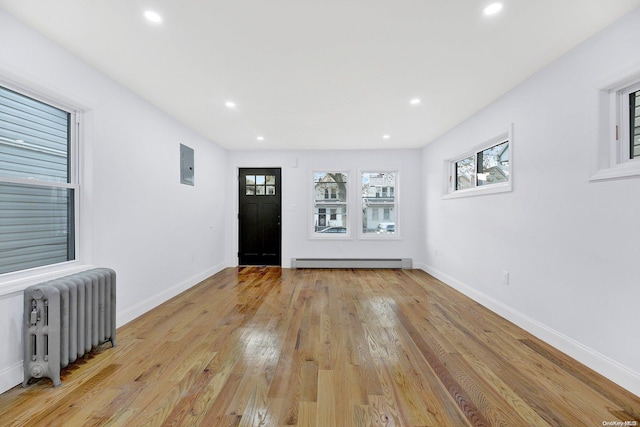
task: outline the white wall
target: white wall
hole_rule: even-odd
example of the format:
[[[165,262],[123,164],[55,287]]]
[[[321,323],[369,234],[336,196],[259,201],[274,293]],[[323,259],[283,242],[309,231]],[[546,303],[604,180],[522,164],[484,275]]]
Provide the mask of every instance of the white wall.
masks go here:
[[[592,183],[587,182],[587,143],[592,131],[591,93],[598,82],[640,61],[635,43],[640,37],[640,10],[632,14],[560,60],[421,151],[227,152],[197,135],[0,10],[0,77],[85,108],[82,195],[82,253],[84,263],[112,267],[118,271],[118,324],[122,324],[223,267],[237,264],[237,167],[281,167],[283,183],[283,266],[288,268],[291,257],[405,257],[579,359],[640,395],[639,323],[635,318],[640,287],[632,272],[640,258],[640,179]],[[354,178],[360,169],[399,169],[402,239],[385,242],[358,240],[320,241],[307,238],[310,213],[310,174],[312,170],[348,170]],[[441,197],[443,160],[503,131],[511,123],[515,124],[513,193],[442,201]],[[0,393],[22,381],[21,353],[22,295],[19,288],[29,281],[0,282]],[[196,187],[180,186],[178,176],[179,142],[195,148]],[[510,271],[511,285],[502,285],[502,270]]]
[[[222,226],[227,214],[220,207],[225,198],[224,185],[226,178],[227,152],[198,135],[86,64],[0,10],[0,79],[85,109],[81,159],[82,166],[81,199],[83,206],[80,219],[82,240],[81,251],[82,263],[113,268],[118,273],[118,326],[123,324],[224,267],[224,232]],[[0,393],[22,381],[22,288],[41,279],[22,275],[19,279],[2,277],[0,283]],[[195,187],[186,186],[179,183],[179,143],[195,148]]]
[[[229,198],[227,205],[236,207],[228,216],[226,227],[229,231],[227,263],[237,264],[238,239],[237,220],[238,190],[237,173],[239,167],[282,167],[282,266],[289,269],[293,257],[330,257],[359,258],[384,257],[421,259],[421,235],[422,228],[421,213],[421,150],[388,150],[344,151],[245,151],[230,152],[227,187]],[[312,223],[313,184],[312,171],[345,171],[350,173],[351,180],[358,180],[358,171],[374,171],[378,170],[397,170],[399,174],[399,186],[401,239],[387,241],[358,239],[354,232],[348,240],[325,240],[309,239],[309,228]],[[353,202],[348,213],[351,228],[356,231],[357,199],[359,192],[350,196]],[[357,183],[353,181],[347,189],[353,193],[358,191]]]
[[[466,293],[634,392],[640,395],[640,324],[636,315],[640,298],[638,267],[640,260],[640,178],[597,182],[588,182],[587,155],[594,128],[595,105],[592,101],[599,83],[631,68],[640,71],[640,13],[640,8],[585,43],[443,136],[426,146],[423,152],[423,172],[426,182],[424,207],[426,270]],[[505,131],[510,123],[514,124],[513,159],[513,192],[466,198],[442,200],[443,161]],[[510,272],[510,285],[502,284],[502,271]]]

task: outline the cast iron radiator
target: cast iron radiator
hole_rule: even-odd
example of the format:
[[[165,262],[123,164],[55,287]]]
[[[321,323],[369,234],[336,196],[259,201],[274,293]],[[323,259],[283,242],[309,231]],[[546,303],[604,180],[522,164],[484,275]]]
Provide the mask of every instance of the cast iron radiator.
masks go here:
[[[116,276],[115,271],[105,268],[96,268],[25,288],[24,295],[24,377],[23,386],[27,385],[30,378],[49,377],[55,386],[61,385],[60,370],[101,344],[110,341],[114,348],[116,344]]]

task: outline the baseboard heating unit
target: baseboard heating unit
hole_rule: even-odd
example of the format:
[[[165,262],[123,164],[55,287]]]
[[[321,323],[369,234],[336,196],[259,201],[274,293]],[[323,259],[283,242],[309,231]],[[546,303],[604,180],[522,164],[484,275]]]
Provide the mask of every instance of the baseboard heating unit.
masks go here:
[[[29,287],[24,290],[24,377],[23,386],[27,386],[29,379],[49,377],[55,386],[61,385],[60,370],[98,346],[110,340],[112,346],[116,347],[116,280],[115,271],[105,268],[96,268]]]
[[[389,269],[412,269],[412,258],[407,258],[390,259],[388,258],[380,259],[368,258],[291,258],[291,268],[344,268]]]

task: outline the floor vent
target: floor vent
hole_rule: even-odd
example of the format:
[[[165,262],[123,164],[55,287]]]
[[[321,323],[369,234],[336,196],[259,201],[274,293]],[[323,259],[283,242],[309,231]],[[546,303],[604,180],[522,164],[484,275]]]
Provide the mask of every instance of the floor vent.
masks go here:
[[[291,258],[291,268],[356,268],[379,269],[412,269],[412,258],[393,259],[385,258],[386,259],[362,258],[358,259],[354,258]]]

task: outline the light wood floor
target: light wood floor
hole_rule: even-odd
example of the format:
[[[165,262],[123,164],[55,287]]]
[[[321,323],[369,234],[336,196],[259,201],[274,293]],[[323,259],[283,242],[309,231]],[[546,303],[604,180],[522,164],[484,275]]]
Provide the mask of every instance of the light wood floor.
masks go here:
[[[54,389],[50,380],[41,380],[25,389],[20,386],[0,395],[0,426],[28,425],[101,426],[346,426],[603,426],[603,422],[640,420],[639,399],[419,270],[291,270],[275,268],[229,268],[118,330],[118,348],[107,345],[63,371],[62,386]]]

